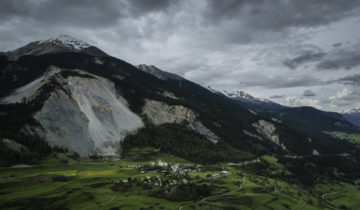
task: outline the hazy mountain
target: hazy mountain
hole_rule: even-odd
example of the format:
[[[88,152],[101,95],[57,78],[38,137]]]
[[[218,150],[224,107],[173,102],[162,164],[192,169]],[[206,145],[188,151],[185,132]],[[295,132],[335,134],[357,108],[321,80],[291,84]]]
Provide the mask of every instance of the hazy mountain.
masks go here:
[[[359,126],[360,128],[360,108],[355,108],[342,112],[342,115],[349,121],[355,125]]]

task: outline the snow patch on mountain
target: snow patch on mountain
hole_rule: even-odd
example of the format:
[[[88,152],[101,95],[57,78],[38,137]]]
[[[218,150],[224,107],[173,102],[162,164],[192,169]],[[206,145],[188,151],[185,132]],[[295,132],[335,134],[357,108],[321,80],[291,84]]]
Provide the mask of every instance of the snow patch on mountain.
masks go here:
[[[65,34],[61,34],[61,35],[56,36],[46,40],[40,41],[39,40],[39,44],[41,44],[47,42],[52,43],[58,45],[64,45],[73,49],[77,50],[81,51],[80,50],[90,47],[91,45],[81,40],[75,38],[71,36]]]
[[[257,98],[243,91],[234,91],[224,90],[219,92],[223,93],[226,96],[230,98],[232,98],[238,100],[245,100],[258,101],[268,103],[273,103],[273,102],[267,99],[261,98]]]
[[[360,107],[356,108],[354,108],[340,112],[343,114],[351,114],[360,113]]]
[[[270,100],[263,98],[258,98],[251,95],[250,94],[243,91],[239,91],[223,90],[219,90],[208,85],[203,85],[203,87],[214,93],[219,94],[221,94],[233,99],[238,100],[247,101],[258,102],[271,103],[275,103]]]
[[[6,52],[5,54],[9,60],[16,60],[22,56],[27,55],[32,55],[37,56],[47,54],[51,54],[71,52],[84,53],[89,55],[98,56],[106,56],[108,55],[96,47],[92,46],[85,42],[75,38],[68,35],[59,35],[45,40],[32,42],[24,46],[14,50]]]

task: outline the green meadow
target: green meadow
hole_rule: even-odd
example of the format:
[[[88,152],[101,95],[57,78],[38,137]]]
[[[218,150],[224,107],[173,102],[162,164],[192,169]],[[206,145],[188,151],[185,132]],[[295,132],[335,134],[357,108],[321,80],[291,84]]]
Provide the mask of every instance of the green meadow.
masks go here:
[[[56,154],[32,167],[24,167],[16,168],[8,167],[0,169],[0,209],[131,209],[267,209],[335,209],[344,208],[357,209],[360,205],[360,191],[356,186],[342,182],[338,182],[319,184],[312,188],[301,187],[271,176],[259,175],[253,173],[245,167],[222,164],[201,166],[171,155],[153,152],[154,148],[134,148],[122,160],[106,159],[73,159],[63,154]],[[146,167],[151,161],[161,160],[168,163],[177,163],[186,165],[193,168],[177,178],[174,174],[165,174],[158,170]],[[270,164],[269,170],[284,174],[289,173],[274,157],[264,156],[259,159]],[[169,181],[170,185],[157,185],[155,180],[161,180],[163,184]],[[152,180],[151,184],[143,182],[148,178]],[[173,180],[177,179],[177,184],[171,184]],[[222,171],[227,171],[226,175],[221,175]]]

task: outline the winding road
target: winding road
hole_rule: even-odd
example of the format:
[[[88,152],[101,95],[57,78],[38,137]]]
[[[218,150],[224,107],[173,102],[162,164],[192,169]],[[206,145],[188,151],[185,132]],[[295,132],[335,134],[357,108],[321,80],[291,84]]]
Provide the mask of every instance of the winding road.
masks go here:
[[[104,202],[92,205],[79,209],[80,210],[88,209],[89,208],[100,205],[110,202],[111,202],[119,196],[115,196],[113,197],[109,200]]]
[[[239,188],[232,191],[227,192],[222,194],[213,195],[213,196],[206,197],[199,201],[194,203],[188,204],[183,205],[179,207],[179,210],[181,210],[185,207],[188,206],[197,205],[207,200],[212,198],[221,197],[231,193],[234,192],[241,190],[243,186],[246,182],[246,176],[244,176],[242,184],[239,187]]]

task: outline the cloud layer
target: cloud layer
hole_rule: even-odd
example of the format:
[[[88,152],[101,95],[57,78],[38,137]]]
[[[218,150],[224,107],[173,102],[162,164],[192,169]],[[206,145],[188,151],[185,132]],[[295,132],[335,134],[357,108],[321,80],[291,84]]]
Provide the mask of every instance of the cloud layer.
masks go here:
[[[105,1],[89,0],[0,0],[0,51],[7,51],[21,46],[31,41],[44,39],[60,34],[69,34],[99,47],[108,53],[134,64],[144,63],[153,64],[164,70],[179,74],[198,83],[210,85],[220,89],[245,90],[256,96],[271,98],[280,103],[291,105],[310,104],[330,110],[346,109],[357,104],[332,103],[331,100],[341,100],[334,94],[345,89],[355,93],[359,86],[349,78],[360,70],[359,18],[360,12],[360,0],[340,0],[305,0],[299,1],[277,0],[185,0],[181,1],[169,0],[109,0]],[[316,91],[316,95],[312,95],[304,90]],[[308,102],[310,96],[319,102]]]

